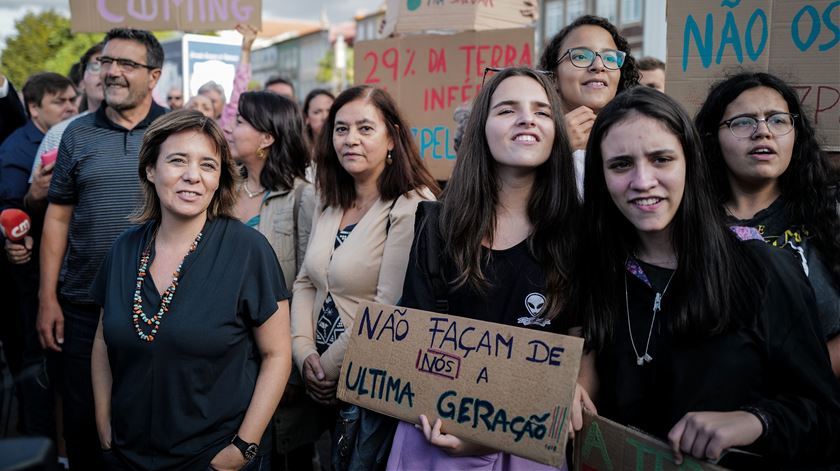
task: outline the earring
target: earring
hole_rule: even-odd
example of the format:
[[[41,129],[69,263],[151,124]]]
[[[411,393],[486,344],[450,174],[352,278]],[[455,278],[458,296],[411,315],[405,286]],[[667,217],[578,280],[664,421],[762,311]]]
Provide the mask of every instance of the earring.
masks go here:
[[[266,152],[265,148],[261,148],[257,150],[256,154],[259,160],[265,160],[267,152]]]
[[[393,160],[391,152],[393,151],[389,150],[388,150],[386,158],[386,164],[390,165],[391,164],[393,163]]]

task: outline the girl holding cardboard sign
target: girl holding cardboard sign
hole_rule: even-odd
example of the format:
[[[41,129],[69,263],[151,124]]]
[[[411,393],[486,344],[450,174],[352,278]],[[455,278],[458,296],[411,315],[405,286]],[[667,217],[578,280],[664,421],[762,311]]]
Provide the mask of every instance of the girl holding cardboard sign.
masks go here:
[[[578,253],[587,255],[579,259],[572,285],[569,310],[580,316],[591,359],[582,363],[583,376],[598,380],[587,383],[602,416],[670,440],[678,464],[684,454],[703,459],[718,459],[728,447],[745,447],[772,460],[774,466],[830,463],[840,457],[840,384],[833,378],[825,346],[820,339],[813,294],[795,257],[764,244],[753,230],[727,230],[720,207],[713,196],[698,134],[680,106],[667,96],[646,87],[638,87],[615,98],[596,119],[587,150],[585,215]]]
[[[558,314],[565,299],[568,269],[572,256],[570,239],[556,236],[561,227],[571,227],[578,210],[573,168],[558,97],[551,82],[545,75],[531,69],[511,67],[494,75],[476,98],[452,176],[445,191],[442,204],[422,203],[418,208],[416,229],[401,300],[402,306],[472,317],[481,320],[565,333],[564,323]],[[398,427],[388,465],[389,469],[460,470],[551,469],[544,465],[469,443],[441,431],[441,421],[420,416],[422,431],[403,421]]]
[[[741,73],[728,78],[713,87],[696,120],[703,142],[707,163],[719,204],[725,208],[730,224],[760,228],[766,242],[789,250],[798,257],[815,292],[818,313],[829,350],[835,375],[840,377],[840,251],[840,217],[837,212],[838,200],[828,156],[820,150],[816,133],[803,110],[797,92],[779,78],[765,73]]]

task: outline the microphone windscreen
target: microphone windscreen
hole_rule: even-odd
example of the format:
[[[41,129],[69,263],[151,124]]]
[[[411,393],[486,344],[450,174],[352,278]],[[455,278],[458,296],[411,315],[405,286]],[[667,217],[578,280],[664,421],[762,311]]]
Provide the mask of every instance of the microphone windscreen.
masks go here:
[[[30,229],[31,224],[29,216],[24,212],[18,209],[10,208],[0,212],[0,229],[6,238],[13,242],[17,242],[23,239]]]

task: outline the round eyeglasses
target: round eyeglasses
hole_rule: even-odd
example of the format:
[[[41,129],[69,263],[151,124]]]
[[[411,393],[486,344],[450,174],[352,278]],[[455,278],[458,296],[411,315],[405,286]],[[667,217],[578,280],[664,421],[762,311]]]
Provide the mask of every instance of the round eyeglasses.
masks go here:
[[[567,55],[572,65],[579,68],[587,68],[591,66],[597,57],[601,57],[604,67],[611,70],[619,70],[623,65],[626,57],[626,53],[622,51],[608,49],[598,52],[592,50],[587,48],[580,47],[578,48],[570,48],[557,60],[558,66]]]
[[[753,136],[758,128],[759,123],[765,123],[769,131],[775,136],[785,135],[791,132],[794,128],[794,121],[799,115],[788,113],[775,113],[765,118],[759,119],[749,116],[740,116],[721,122],[719,126],[728,126],[734,137],[741,138],[747,138]]]

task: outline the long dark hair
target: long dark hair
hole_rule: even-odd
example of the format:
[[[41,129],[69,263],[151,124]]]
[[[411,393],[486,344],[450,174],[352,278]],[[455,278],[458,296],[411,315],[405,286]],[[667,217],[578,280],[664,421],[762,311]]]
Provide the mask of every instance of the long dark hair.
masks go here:
[[[305,179],[305,172],[310,160],[303,132],[303,123],[299,109],[296,103],[290,99],[269,92],[255,91],[241,94],[239,99],[238,112],[241,117],[258,131],[270,134],[274,139],[273,144],[269,147],[265,163],[260,175],[260,185],[273,191],[292,190],[295,178]]]
[[[534,183],[528,205],[528,216],[534,228],[528,242],[529,251],[541,264],[546,276],[547,307],[542,316],[549,318],[556,316],[565,302],[572,254],[571,238],[558,236],[564,228],[573,228],[579,205],[571,153],[562,118],[560,100],[550,79],[530,68],[508,68],[493,76],[476,97],[464,134],[453,173],[444,192],[440,226],[446,254],[453,261],[460,276],[453,282],[457,286],[468,285],[473,289],[480,291],[488,287],[482,268],[482,240],[492,245],[501,184],[486,136],[485,126],[489,116],[492,94],[505,79],[518,76],[531,78],[542,86],[550,102],[554,124],[555,136],[548,160],[536,169]]]
[[[317,185],[321,195],[322,204],[346,209],[351,207],[356,197],[353,177],[342,167],[334,147],[333,142],[336,114],[344,105],[357,100],[363,100],[378,109],[381,114],[388,133],[393,142],[392,163],[386,166],[378,181],[378,190],[383,201],[393,200],[410,191],[426,187],[436,196],[439,192],[439,187],[421,159],[418,148],[408,124],[403,118],[395,102],[386,91],[369,85],[361,85],[347,89],[338,96],[332,105],[318,141],[316,157],[317,171]]]
[[[813,237],[813,241],[827,262],[835,285],[840,287],[840,218],[837,213],[838,195],[833,187],[837,182],[837,174],[833,172],[827,156],[820,148],[816,133],[802,107],[795,91],[781,79],[773,75],[765,73],[744,72],[727,78],[713,86],[704,104],[698,113],[695,120],[703,142],[706,159],[719,204],[723,205],[733,196],[728,177],[728,171],[718,137],[719,124],[728,105],[746,90],[763,86],[777,91],[787,103],[790,113],[798,115],[794,120],[795,141],[789,166],[778,179],[779,188],[784,201],[784,210],[794,223],[803,225]]]
[[[335,97],[332,93],[325,89],[317,88],[310,91],[305,98],[303,106],[303,111],[304,123],[308,117],[308,113],[312,100],[319,96],[326,96],[335,101]],[[311,127],[308,123],[305,126],[306,134],[312,143],[316,138]]]
[[[616,97],[599,114],[592,129],[586,152],[585,175],[585,193],[582,226],[578,232],[578,256],[570,302],[572,313],[581,317],[588,348],[598,351],[611,341],[618,316],[624,315],[624,292],[625,262],[637,249],[639,241],[636,229],[619,211],[608,192],[603,169],[601,144],[613,126],[643,116],[656,120],[679,139],[685,156],[686,173],[683,198],[671,224],[671,242],[677,257],[677,268],[669,293],[672,300],[679,300],[674,313],[668,316],[667,325],[674,334],[695,337],[720,333],[728,328],[736,315],[754,313],[759,305],[757,301],[763,280],[754,260],[725,225],[723,210],[714,198],[707,169],[703,162],[702,147],[699,136],[686,112],[671,98],[648,87],[636,87]]]
[[[611,22],[605,18],[592,15],[585,15],[578,18],[562,29],[553,37],[545,48],[539,62],[539,68],[544,70],[555,71],[559,57],[566,51],[560,50],[563,40],[575,29],[581,26],[590,25],[601,27],[610,34],[618,49],[626,54],[625,61],[620,70],[620,79],[617,86],[617,94],[629,88],[639,84],[640,74],[637,64],[628,42]]]

